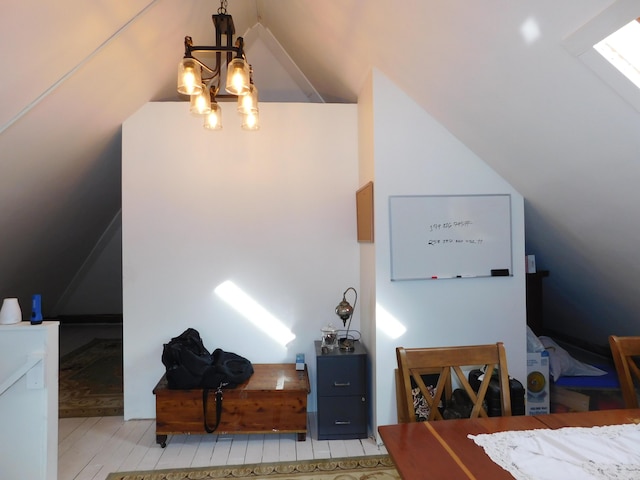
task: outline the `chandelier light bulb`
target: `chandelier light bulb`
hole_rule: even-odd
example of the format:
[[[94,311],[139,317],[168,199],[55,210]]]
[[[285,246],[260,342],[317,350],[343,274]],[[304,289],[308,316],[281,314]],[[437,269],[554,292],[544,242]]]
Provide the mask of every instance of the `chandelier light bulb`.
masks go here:
[[[204,118],[204,128],[211,130],[218,130],[222,128],[221,109],[218,104],[214,102],[211,104],[211,108],[210,112]]]
[[[238,112],[242,114],[248,114],[253,112],[257,112],[258,108],[258,93],[257,89],[254,84],[250,84],[250,89],[248,93],[244,95],[238,97]]]
[[[203,87],[200,93],[191,96],[190,101],[190,112],[195,115],[203,115],[208,114],[211,110],[211,103],[210,96],[206,88]]]
[[[249,92],[250,84],[249,76],[250,77],[248,64],[241,58],[237,57],[228,63],[227,72],[227,76],[226,91],[231,94],[236,95],[244,95]]]
[[[195,93],[196,89],[196,83],[195,81],[196,77],[193,71],[193,69],[186,69],[184,74],[183,77],[183,81],[184,87],[188,92]]]
[[[239,112],[244,114],[249,113],[252,109],[253,103],[251,98],[249,94],[241,96],[238,97],[238,110]]]
[[[179,64],[178,79],[178,85],[177,89],[179,93],[187,95],[194,95],[200,93],[202,90],[201,70],[199,65],[192,59],[188,58],[184,58]]]
[[[241,125],[244,130],[258,130],[260,126],[259,123],[258,111],[256,110],[242,116],[243,118],[242,125]]]

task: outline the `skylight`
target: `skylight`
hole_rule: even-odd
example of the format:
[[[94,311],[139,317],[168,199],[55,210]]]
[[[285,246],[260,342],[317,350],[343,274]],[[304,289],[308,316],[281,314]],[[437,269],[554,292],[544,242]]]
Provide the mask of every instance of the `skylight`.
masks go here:
[[[569,53],[576,56],[583,64],[591,70],[622,98],[640,112],[640,2],[636,0],[617,0],[564,40],[563,44]]]
[[[640,89],[640,18],[632,21],[594,45],[595,50],[599,53]]]

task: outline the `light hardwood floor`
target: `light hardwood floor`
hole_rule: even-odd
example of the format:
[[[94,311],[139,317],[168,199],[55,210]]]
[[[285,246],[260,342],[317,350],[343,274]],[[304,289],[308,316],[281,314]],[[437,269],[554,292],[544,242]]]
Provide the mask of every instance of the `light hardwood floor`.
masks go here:
[[[155,443],[155,420],[140,420],[124,421],[123,417],[64,418],[59,420],[58,480],[104,480],[109,473],[119,471],[157,470],[170,468],[211,466],[325,458],[386,454],[386,449],[382,446],[378,447],[374,439],[318,441],[315,426],[315,412],[310,412],[309,417],[308,434],[305,442],[296,442],[296,434],[240,435],[170,435],[165,449]],[[91,324],[69,325],[60,325],[60,355],[63,356],[94,338],[116,338],[122,335],[122,325]]]
[[[268,462],[387,454],[385,446],[378,446],[373,438],[357,440],[338,440],[322,441],[316,440],[314,413],[309,413],[309,432],[305,442],[297,442],[295,434],[239,435],[170,435],[165,449],[155,443],[155,420],[140,420],[124,421],[122,416],[112,417],[69,418],[59,419],[59,449],[58,480],[104,480],[109,473],[119,471],[155,470],[170,468],[262,463]]]

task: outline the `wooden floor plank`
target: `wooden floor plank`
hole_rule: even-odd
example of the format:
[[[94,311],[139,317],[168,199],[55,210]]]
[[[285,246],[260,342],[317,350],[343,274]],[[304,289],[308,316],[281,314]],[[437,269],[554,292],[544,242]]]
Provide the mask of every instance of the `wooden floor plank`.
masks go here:
[[[231,448],[232,440],[231,436],[227,435],[219,435],[215,444],[213,452],[211,458],[211,465],[217,466],[218,465],[227,465],[228,461],[229,453]]]
[[[199,445],[192,462],[192,467],[203,467],[212,465],[211,461],[211,457],[213,453],[214,447],[217,440],[217,435],[203,435],[200,439]]]
[[[187,467],[203,467],[207,466],[318,459],[337,457],[386,454],[385,446],[378,446],[373,438],[357,440],[316,440],[314,419],[310,414],[309,431],[305,441],[299,442],[295,434],[219,435],[169,435],[165,449],[156,443],[154,420],[138,420],[124,421],[123,417],[103,417],[59,419],[59,480],[104,480],[108,473],[116,471],[132,471]]]
[[[89,464],[79,472],[77,476],[74,477],[74,480],[93,480],[98,478],[102,479],[106,478],[106,477],[109,472],[103,472],[103,465],[93,464]]]
[[[77,480],[92,480],[105,478],[111,471],[124,471],[121,467],[123,460],[127,458],[130,454],[138,440],[136,437],[136,423],[128,422],[124,422],[120,428],[116,431],[102,452],[94,457],[93,461],[81,474]],[[99,470],[95,471],[96,467]]]
[[[329,445],[329,441],[325,440],[318,440],[314,438],[312,441],[313,454],[314,459],[318,459],[329,458],[331,457],[331,453]]]
[[[362,439],[361,442],[364,451],[364,455],[370,456],[373,455],[384,455],[389,454],[384,446],[385,445],[378,445],[376,439],[372,437],[366,439]]]
[[[262,459],[264,439],[265,435],[263,434],[259,434],[257,435],[252,435],[248,438],[247,442],[247,446],[244,463],[249,464],[261,463],[264,460]]]
[[[128,455],[122,461],[119,471],[135,471],[143,458],[150,445],[149,440],[149,429],[155,435],[155,423],[150,420],[135,420],[135,425],[134,432],[131,437],[133,443],[132,448]]]
[[[279,461],[295,461],[297,457],[296,455],[296,451],[297,435],[293,434],[281,434],[283,435],[278,435],[279,439]]]
[[[122,461],[131,452],[133,445],[129,439],[131,432],[135,430],[135,423],[111,421],[103,420],[104,428],[103,433],[105,437],[110,434],[99,450],[79,475],[78,480],[92,480],[101,470],[105,471],[105,475],[111,471],[117,471]]]
[[[75,479],[83,469],[87,468],[91,469],[94,463],[94,459],[100,452],[104,451],[108,442],[123,422],[121,418],[111,417],[101,417],[96,423],[88,422],[82,426],[92,425],[90,429],[83,431],[83,435],[79,436],[73,443],[59,458],[59,472],[61,468],[65,470],[69,476],[60,478],[70,478]]]
[[[59,438],[59,446],[63,443],[68,436],[69,436],[87,420],[86,418],[65,418],[59,420],[58,434]],[[95,418],[91,420],[97,421],[97,419]]]
[[[311,439],[308,435],[304,442],[295,442],[296,456],[296,460],[310,460],[314,459],[313,445]]]
[[[350,457],[354,457],[361,456],[365,455],[364,448],[363,448],[361,440],[357,439],[352,439],[348,440],[345,440],[344,444],[345,446],[346,454],[343,456]]]
[[[332,459],[333,458],[347,457],[347,450],[345,445],[344,440],[337,440],[329,442],[329,448]]]
[[[233,435],[232,442],[228,458],[228,464],[232,465],[237,464],[243,464],[245,460],[248,440],[249,435],[243,434],[238,435]]]
[[[154,424],[153,435],[154,442],[148,445],[147,449],[141,460],[135,470],[142,470],[140,471],[157,469],[157,465],[161,457],[164,450],[160,446],[155,443],[155,426]],[[148,438],[149,434],[145,435],[145,445]]]
[[[264,441],[263,452],[263,457],[262,462],[268,463],[275,462],[280,460],[280,444],[279,440],[276,435],[265,435]]]
[[[59,430],[62,422],[62,429],[65,433],[61,441],[59,439],[58,452],[59,457],[63,455],[69,449],[81,438],[91,430],[100,419],[101,418],[86,418],[82,419],[62,419],[59,423]],[[79,423],[78,420],[82,420]]]
[[[191,466],[200,442],[202,435],[187,435],[185,439],[184,438],[184,443],[179,453],[176,458],[176,464],[171,467],[186,468]]]

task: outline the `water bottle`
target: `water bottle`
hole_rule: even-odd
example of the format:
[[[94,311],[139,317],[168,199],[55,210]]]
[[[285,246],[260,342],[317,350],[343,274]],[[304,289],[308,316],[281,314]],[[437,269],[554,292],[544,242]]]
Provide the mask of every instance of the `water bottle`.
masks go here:
[[[31,321],[30,321],[32,325],[36,325],[41,324],[43,319],[41,309],[41,294],[33,294],[32,297],[32,306]]]

